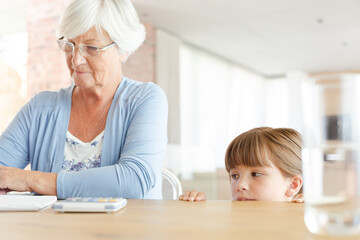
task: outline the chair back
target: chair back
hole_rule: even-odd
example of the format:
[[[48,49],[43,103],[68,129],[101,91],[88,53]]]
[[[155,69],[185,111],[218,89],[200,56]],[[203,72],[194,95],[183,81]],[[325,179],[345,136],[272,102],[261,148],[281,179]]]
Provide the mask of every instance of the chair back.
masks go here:
[[[182,189],[181,184],[179,180],[174,173],[165,168],[163,168],[162,171],[162,189],[163,199],[166,200],[178,200],[179,197],[182,193]]]

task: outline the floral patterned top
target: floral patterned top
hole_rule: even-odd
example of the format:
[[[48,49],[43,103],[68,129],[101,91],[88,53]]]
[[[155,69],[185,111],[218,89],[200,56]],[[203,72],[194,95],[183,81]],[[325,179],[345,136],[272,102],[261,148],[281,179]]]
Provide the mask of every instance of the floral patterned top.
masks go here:
[[[104,135],[104,131],[102,132],[90,142],[85,143],[78,139],[74,136],[68,131],[67,131],[65,147],[64,156],[61,171],[82,171],[91,168],[95,168],[100,167],[101,163],[101,157],[103,142]]]

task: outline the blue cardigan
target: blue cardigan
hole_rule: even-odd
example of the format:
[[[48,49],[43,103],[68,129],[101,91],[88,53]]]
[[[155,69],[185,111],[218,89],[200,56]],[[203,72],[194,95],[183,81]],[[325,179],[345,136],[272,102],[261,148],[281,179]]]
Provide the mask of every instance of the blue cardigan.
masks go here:
[[[61,199],[70,197],[87,196],[159,199],[162,197],[161,190],[161,173],[162,159],[165,153],[167,141],[167,114],[168,110],[166,96],[158,86],[152,83],[141,83],[124,77],[117,89],[108,114],[105,128],[101,161],[101,167],[78,172],[60,172],[64,155],[65,141],[70,117],[72,93],[74,85],[56,92],[43,92],[33,97],[18,113],[14,119],[0,137],[0,165],[22,168],[31,163],[31,169],[46,172],[58,172],[57,183],[57,196]]]

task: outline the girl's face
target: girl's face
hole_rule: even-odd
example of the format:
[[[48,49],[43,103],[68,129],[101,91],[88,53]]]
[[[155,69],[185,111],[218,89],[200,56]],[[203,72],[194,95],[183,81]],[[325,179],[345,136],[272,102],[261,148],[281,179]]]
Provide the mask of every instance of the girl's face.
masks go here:
[[[233,200],[246,201],[287,201],[292,199],[284,195],[289,188],[291,183],[291,177],[284,177],[279,168],[277,168],[270,160],[270,167],[251,167],[240,165],[230,170],[230,173],[232,197]]]

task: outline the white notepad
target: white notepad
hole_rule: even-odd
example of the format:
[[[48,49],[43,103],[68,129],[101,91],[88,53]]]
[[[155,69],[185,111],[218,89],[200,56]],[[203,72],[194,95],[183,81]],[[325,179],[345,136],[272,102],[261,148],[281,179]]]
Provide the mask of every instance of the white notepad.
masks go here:
[[[0,211],[38,211],[45,208],[50,206],[57,201],[57,197],[55,196],[37,196],[15,195],[0,195]]]

